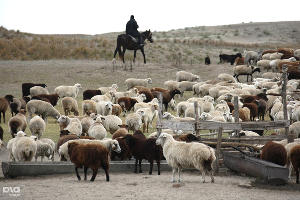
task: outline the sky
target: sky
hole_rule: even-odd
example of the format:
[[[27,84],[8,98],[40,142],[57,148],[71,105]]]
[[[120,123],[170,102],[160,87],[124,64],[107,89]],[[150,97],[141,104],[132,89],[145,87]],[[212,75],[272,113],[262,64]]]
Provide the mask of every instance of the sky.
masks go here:
[[[151,29],[151,31],[165,31],[188,27],[222,25],[253,22],[294,21],[300,21],[300,0],[289,0],[281,1],[259,0],[158,0],[57,0],[0,0],[0,26],[10,29],[37,34],[96,34],[125,31],[125,26],[131,15],[134,15],[139,27],[140,31]]]

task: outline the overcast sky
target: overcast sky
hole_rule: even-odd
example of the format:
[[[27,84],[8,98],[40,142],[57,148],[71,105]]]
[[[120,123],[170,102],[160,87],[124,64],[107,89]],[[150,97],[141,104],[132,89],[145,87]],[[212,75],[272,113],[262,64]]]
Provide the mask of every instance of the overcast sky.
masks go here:
[[[181,28],[199,26],[207,26],[233,24],[245,22],[295,21],[300,21],[300,0],[271,1],[267,0],[163,0],[79,0],[0,0],[0,25],[10,29],[18,30],[25,32],[44,34],[95,34],[124,31],[126,23],[133,14],[140,27],[140,31],[148,29],[155,31],[164,31]]]

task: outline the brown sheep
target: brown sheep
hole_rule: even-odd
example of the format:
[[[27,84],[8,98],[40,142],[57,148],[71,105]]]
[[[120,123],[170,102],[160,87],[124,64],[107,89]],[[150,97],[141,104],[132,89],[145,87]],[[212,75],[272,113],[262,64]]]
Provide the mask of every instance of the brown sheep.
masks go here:
[[[240,108],[239,111],[239,118],[243,121],[250,121],[250,115],[251,117],[250,113],[250,109],[246,107],[242,108]],[[232,114],[234,116],[235,109],[234,111],[233,109]]]
[[[24,110],[20,110],[20,112],[14,116],[9,120],[8,124],[12,138],[14,138],[18,131],[22,130],[24,132],[27,126],[27,123],[25,114],[26,114]]]
[[[294,50],[290,48],[278,48],[277,51],[278,52],[283,54],[284,55],[280,58],[283,59],[287,59],[294,56]]]
[[[227,102],[227,104],[230,110],[230,113],[232,113],[234,109],[234,104],[230,102]]]
[[[246,58],[242,57],[243,58],[237,57],[235,60],[235,65],[244,65],[244,61],[245,63],[244,59]]]
[[[250,120],[253,121],[256,119],[254,118],[258,116],[258,106],[254,103],[245,103],[244,102],[243,107],[245,107],[249,108],[250,112]]]
[[[111,152],[111,159],[114,160],[115,160],[115,157],[119,157],[121,160],[125,160],[126,159],[130,160],[132,156],[130,149],[124,138],[126,135],[126,133],[123,137],[119,137],[115,138],[118,142],[121,149],[121,151],[122,152],[118,153],[114,151]]]
[[[42,95],[33,96],[32,99],[42,100],[48,102],[53,106],[56,106],[59,99],[60,98],[58,94],[40,94]]]
[[[176,94],[181,94],[181,92],[177,89],[172,90],[170,91],[166,89],[160,88],[159,88],[155,87],[157,88],[152,88],[151,91],[154,97],[158,99],[159,99],[160,93],[162,94],[162,98],[163,104],[165,108],[166,112],[168,109],[168,104],[171,100],[172,99],[173,99]]]
[[[134,87],[138,89],[138,93],[141,94],[143,93],[144,95],[145,93],[146,99],[144,102],[148,103],[148,102],[152,101],[153,97],[154,98],[152,94],[150,89],[142,86],[136,86]]]
[[[191,134],[183,134],[181,135],[177,135],[173,136],[174,139],[178,141],[183,141],[188,143],[191,142],[199,141],[199,137],[198,139],[195,135]]]
[[[125,113],[130,111],[138,101],[137,100],[130,97],[121,97],[119,98],[118,99],[118,103],[122,108],[122,109],[124,112]]]
[[[287,163],[287,152],[284,146],[280,144],[270,141],[266,143],[262,149],[262,151],[260,157],[261,159],[283,166]]]
[[[120,116],[120,115],[122,112],[123,111],[121,106],[118,104],[113,104],[112,107],[112,115]]]
[[[7,95],[4,97],[0,98],[0,124],[1,122],[1,112],[3,116],[3,121],[5,124],[5,114],[11,102],[13,102],[13,98],[15,98],[11,95]]]
[[[300,145],[298,145],[294,146],[291,150],[290,155],[291,162],[296,173],[296,183],[299,184],[299,179],[300,163]]]
[[[87,169],[90,168],[93,170],[93,174],[91,179],[90,180],[90,181],[94,181],[98,171],[98,168],[102,167],[104,169],[106,176],[106,181],[109,181],[109,172],[108,174],[109,166],[109,152],[106,147],[103,146],[99,144],[79,144],[75,142],[73,142],[68,144],[68,153],[70,157],[71,162],[75,164],[75,170],[78,180],[82,180],[81,179],[78,172],[78,168],[80,168],[84,167],[84,180],[87,180]]]
[[[260,93],[256,95],[243,95],[241,101],[244,103],[251,103],[255,101],[255,100],[264,99],[266,101],[268,101],[267,95],[264,93]]]
[[[113,139],[115,139],[119,137],[124,137],[127,133],[128,135],[128,126],[124,124],[123,125],[119,125],[120,128],[113,133],[112,138]]]

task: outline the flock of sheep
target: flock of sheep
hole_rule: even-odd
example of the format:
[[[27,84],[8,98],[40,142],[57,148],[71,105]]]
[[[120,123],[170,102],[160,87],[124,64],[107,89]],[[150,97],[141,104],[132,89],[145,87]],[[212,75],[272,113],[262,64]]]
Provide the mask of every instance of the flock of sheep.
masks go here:
[[[7,148],[10,153],[10,158],[15,161],[29,161],[40,156],[43,161],[44,156],[53,160],[56,151],[62,160],[69,160],[74,163],[77,176],[80,181],[77,168],[84,167],[85,179],[87,168],[91,168],[94,172],[91,181],[95,179],[99,166],[106,171],[106,180],[110,181],[108,171],[110,158],[130,159],[132,155],[136,160],[135,172],[137,172],[137,166],[144,158],[150,162],[150,174],[152,173],[153,161],[156,160],[159,170],[160,160],[165,159],[173,169],[173,181],[175,181],[175,172],[178,171],[180,180],[180,173],[183,168],[196,168],[202,172],[204,182],[206,172],[211,176],[211,182],[214,182],[213,173],[213,164],[216,159],[213,148],[198,142],[193,132],[184,134],[182,130],[165,130],[158,136],[156,131],[147,137],[142,133],[148,133],[158,115],[159,106],[158,99],[162,95],[163,113],[162,118],[166,120],[179,121],[190,121],[195,119],[195,113],[199,114],[200,120],[205,120],[221,122],[234,122],[232,115],[234,114],[233,97],[238,95],[239,103],[239,121],[253,121],[264,120],[267,113],[271,120],[282,120],[284,115],[281,96],[271,95],[281,93],[281,78],[282,64],[288,64],[288,73],[294,73],[299,51],[293,51],[293,57],[289,49],[281,50],[267,51],[262,54],[262,59],[285,58],[276,61],[276,65],[269,68],[262,64],[267,62],[258,58],[258,52],[245,52],[244,58],[240,55],[222,55],[222,62],[235,60],[234,75],[223,73],[219,74],[215,80],[201,81],[199,76],[186,71],[177,71],[175,80],[168,80],[164,82],[164,88],[158,87],[149,87],[152,82],[151,78],[140,79],[130,78],[124,81],[128,91],[118,91],[118,87],[115,83],[108,87],[101,87],[95,90],[90,89],[83,91],[82,114],[80,116],[77,100],[81,85],[77,83],[72,86],[60,86],[56,87],[53,94],[49,94],[45,84],[24,83],[22,86],[23,98],[18,99],[9,94],[0,99],[0,114],[4,112],[10,107],[12,116],[8,122],[10,134],[13,138],[8,141]],[[296,139],[294,143],[288,145],[286,141],[281,141],[275,144],[281,145],[285,151],[286,158],[282,163],[289,166],[293,165],[299,182],[300,141]],[[288,94],[288,118],[293,122],[290,126],[290,133],[296,137],[300,137],[300,102]],[[47,123],[47,117],[51,117],[58,121],[60,129],[60,137],[56,144],[50,139],[43,137]],[[299,86],[299,80],[290,78],[287,84],[287,93],[292,94]],[[272,151],[273,147],[265,148],[262,158],[270,161],[276,156],[276,151]],[[252,136],[262,136],[264,131],[241,131],[239,135]],[[238,77],[244,75],[251,76],[251,84],[240,83]],[[260,78],[252,78],[252,73],[270,69],[274,72],[264,72]],[[183,101],[184,94],[190,91],[194,93],[192,97]],[[27,137],[25,131],[28,126],[33,136]],[[56,106],[62,106],[64,115],[57,110]],[[195,112],[194,102],[198,103],[198,111]],[[281,134],[282,130],[275,130],[273,134]],[[176,113],[168,112],[170,108]],[[139,172],[143,171],[140,164]],[[112,135],[112,138],[108,137],[108,133]],[[264,153],[269,151],[275,154]],[[126,117],[122,121],[121,116]],[[3,118],[5,123],[5,114]]]

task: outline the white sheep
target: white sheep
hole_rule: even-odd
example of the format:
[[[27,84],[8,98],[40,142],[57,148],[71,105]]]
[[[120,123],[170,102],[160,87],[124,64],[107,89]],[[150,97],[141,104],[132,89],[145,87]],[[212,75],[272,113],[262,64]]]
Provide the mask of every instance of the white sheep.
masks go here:
[[[62,106],[66,116],[67,116],[73,112],[75,116],[78,116],[79,114],[77,100],[75,98],[71,97],[64,97],[62,100]]]
[[[182,101],[178,103],[177,106],[177,116],[180,117],[185,115],[185,113],[186,109],[190,106],[193,106],[193,103],[191,102],[186,101]]]
[[[125,119],[125,123],[128,127],[128,130],[132,130],[134,132],[140,129],[140,128],[142,124],[142,119],[140,115],[136,113],[131,113],[127,115]]]
[[[300,121],[296,121],[298,122],[295,122],[289,126],[289,134],[293,135],[295,137],[300,137]]]
[[[134,111],[136,111],[140,108],[149,108],[153,105],[157,106],[158,107],[159,107],[158,100],[157,98],[153,98],[150,102],[147,103],[143,102],[139,102],[135,103],[134,107]]]
[[[37,144],[35,140],[31,137],[29,137],[23,136],[25,137],[20,137],[13,143],[12,150],[13,157],[18,161],[31,161],[34,156],[35,156],[37,149]]]
[[[100,140],[104,139],[107,135],[107,131],[106,130],[102,124],[102,120],[101,116],[98,116],[95,121],[90,127],[88,131],[88,135],[91,137],[93,137],[99,140]]]
[[[144,124],[143,129],[143,131],[144,133],[146,129],[148,134],[148,132],[149,124],[152,128],[152,123],[155,118],[158,114],[157,107],[154,105],[153,105],[149,108],[141,108],[136,111],[136,113],[140,115],[143,123]]]
[[[136,102],[144,102],[147,98],[145,94],[143,93],[140,94],[136,97],[131,97],[136,100],[138,101]]]
[[[149,85],[147,84],[152,84],[152,80],[151,78],[141,79],[131,78],[129,78],[125,80],[125,84],[126,84],[128,90],[136,86],[142,86],[146,87]]]
[[[62,85],[55,88],[54,92],[59,95],[60,98],[67,97],[71,97],[76,98],[78,95],[79,91],[82,87],[81,88],[81,84],[77,83],[75,84],[73,85],[75,86],[66,86]]]
[[[103,116],[110,115],[112,114],[112,102],[105,102],[101,101],[96,103],[96,108],[97,114],[99,114]]]
[[[180,71],[176,72],[176,81],[178,82],[185,81],[189,81],[193,82],[201,80],[199,79],[201,78],[197,75],[195,75],[189,72],[183,71]]]
[[[111,91],[116,92],[118,88],[117,84],[112,84],[112,86],[110,87],[99,87],[98,90],[100,90],[102,94],[105,94],[110,92]]]
[[[222,81],[225,81],[229,83],[236,83],[236,82],[235,78],[231,75],[226,73],[222,73],[220,74],[219,74],[217,78]]]
[[[190,122],[196,120],[192,117],[186,117],[180,118],[182,117],[177,117],[168,112],[164,112],[162,118],[162,119],[171,120],[182,122]]]
[[[271,53],[269,58],[271,59],[269,60],[282,59],[280,58],[284,55],[282,53],[276,52],[275,53]]]
[[[257,71],[258,72],[260,72],[260,68],[258,67],[249,66],[245,65],[238,65],[240,66],[235,66],[234,69],[234,73],[233,77],[235,77],[239,83],[239,81],[238,77],[241,75],[247,75],[247,83],[248,81],[248,76],[252,77],[251,78],[251,82],[253,80],[253,76],[252,78],[253,73]]]
[[[112,97],[113,92],[108,92],[103,95],[96,95],[90,99],[96,102],[105,101],[113,101],[113,95]]]
[[[88,131],[90,127],[94,122],[94,119],[96,119],[96,115],[93,113],[89,116],[85,116],[80,120],[82,127],[82,133],[87,135],[88,133]],[[95,118],[90,117],[92,116],[95,116]]]
[[[275,79],[279,80],[281,76],[281,74],[279,73],[270,72],[266,72],[262,74],[262,78],[271,79]]]
[[[205,84],[205,82],[199,82],[195,84],[194,84],[192,88],[192,90],[194,93],[192,94],[197,95],[198,95],[198,97],[200,92],[199,87]]]
[[[38,139],[40,139],[44,132],[46,127],[46,123],[45,122],[41,117],[37,116],[36,116],[32,118],[29,123],[29,128],[32,134],[33,135],[37,136]]]
[[[271,69],[270,62],[270,60],[260,60],[257,62],[257,66],[263,68],[261,69],[267,70],[267,71]]]
[[[164,82],[164,85],[169,91],[173,90],[178,89],[178,86],[179,82],[173,80],[169,80]]]
[[[241,130],[239,133],[240,136],[257,137],[261,136],[257,133],[253,131],[249,131]],[[239,136],[234,134],[236,133],[235,132],[233,132],[232,136],[235,137]]]
[[[199,93],[195,93],[199,96],[202,97],[209,94],[209,89],[210,89],[215,86],[211,84],[204,84],[200,86],[199,86],[198,90],[196,90],[196,92],[198,91]]]
[[[54,119],[58,119],[60,117],[60,113],[49,103],[41,100],[31,100],[27,103],[26,107],[29,114],[29,122],[32,117],[33,114],[40,115],[41,115],[43,119],[47,122],[47,117],[50,116],[54,118]]]
[[[226,122],[226,119],[224,117],[223,113],[222,113],[218,111],[215,111],[211,113],[203,112],[202,112],[200,116],[200,120],[209,121],[225,122]]]
[[[71,118],[67,116],[63,115],[61,115],[57,121],[58,121],[62,129],[67,130],[71,133],[69,134],[76,134],[77,136],[81,136],[82,132],[82,126],[80,120],[77,118]]]
[[[138,90],[137,88],[133,88],[125,92],[117,92],[113,93],[113,97],[115,102],[113,103],[117,103],[117,100],[122,97],[136,97],[138,94]]]
[[[42,138],[39,140],[50,145],[53,150],[51,158],[52,161],[54,161],[54,157],[55,151],[56,147],[55,149],[56,146],[53,140],[48,138]]]
[[[203,104],[201,106],[201,111],[204,112],[211,112],[215,110],[214,107],[214,100],[213,98],[209,96],[206,96],[202,99],[204,99]]]
[[[244,54],[244,58],[245,56],[244,63],[245,64],[248,66],[251,65],[251,60],[252,62],[252,64],[255,65],[259,59],[259,53],[258,53],[254,51],[246,51],[245,49]]]
[[[66,160],[70,160],[68,152],[68,144],[74,142],[82,144],[99,144],[107,148],[109,152],[114,151],[118,153],[122,152],[121,151],[121,149],[117,140],[112,139],[108,138],[106,138],[102,140],[92,140],[86,139],[70,140],[66,142],[62,145],[59,148],[58,152],[60,156],[60,157],[64,157]]]
[[[167,163],[172,167],[172,182],[175,182],[175,173],[178,169],[178,182],[181,182],[180,175],[182,168],[195,168],[202,172],[202,178],[205,183],[205,175],[207,171],[211,178],[211,182],[214,182],[213,171],[213,164],[216,159],[214,149],[204,144],[195,142],[189,143],[176,141],[170,134],[166,133],[161,133],[156,142],[157,145],[161,145],[163,149],[163,154],[166,159]]]
[[[30,93],[31,97],[43,94],[49,94],[49,91],[47,90],[48,89],[40,86],[35,86],[30,88]]]
[[[187,91],[193,91],[193,85],[197,84],[197,82],[186,81],[182,81],[178,83],[178,89],[181,93],[182,96],[184,92]]]
[[[271,53],[264,53],[266,54],[262,55],[262,60],[270,60],[270,57]]]
[[[92,113],[97,113],[96,106],[96,102],[92,100],[86,100],[82,101],[82,109],[83,115],[90,115]]]
[[[42,140],[38,140],[36,141],[37,147],[37,148],[35,156],[35,161],[37,161],[37,158],[40,157],[41,157],[41,161],[42,163],[45,155],[49,160],[51,156],[52,157],[54,153],[54,149],[47,143],[40,141]]]
[[[22,131],[18,131],[20,132],[17,132],[16,136],[8,141],[7,146],[8,147],[6,147],[10,155],[10,159],[11,161],[15,161],[15,159],[12,152],[12,148],[17,140],[21,137],[25,137],[26,135],[26,133]]]
[[[102,121],[102,124],[106,130],[112,134],[121,127],[118,126],[122,125],[122,121],[118,116],[112,115],[108,115],[106,116],[100,116]]]

